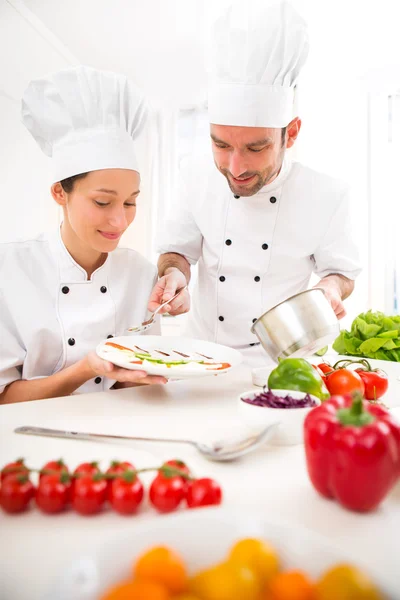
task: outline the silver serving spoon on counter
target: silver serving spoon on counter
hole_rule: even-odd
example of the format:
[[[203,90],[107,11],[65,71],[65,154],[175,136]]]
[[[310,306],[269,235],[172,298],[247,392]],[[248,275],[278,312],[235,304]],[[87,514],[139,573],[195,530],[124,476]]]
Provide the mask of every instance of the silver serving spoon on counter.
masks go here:
[[[205,457],[210,460],[217,461],[231,461],[253,451],[265,443],[272,434],[274,427],[279,423],[273,423],[259,433],[248,436],[241,439],[221,441],[207,445],[193,440],[160,438],[134,437],[118,435],[79,432],[44,428],[31,426],[24,426],[16,428],[14,431],[16,433],[59,438],[106,442],[126,441],[137,442],[150,442],[163,443],[186,444],[193,446]]]
[[[174,296],[167,301],[161,304],[151,315],[151,317],[140,325],[130,327],[128,330],[136,333],[140,333],[145,331],[152,327],[155,321],[155,317],[160,310],[165,306],[172,302],[183,290],[187,289],[187,285],[183,286]]]

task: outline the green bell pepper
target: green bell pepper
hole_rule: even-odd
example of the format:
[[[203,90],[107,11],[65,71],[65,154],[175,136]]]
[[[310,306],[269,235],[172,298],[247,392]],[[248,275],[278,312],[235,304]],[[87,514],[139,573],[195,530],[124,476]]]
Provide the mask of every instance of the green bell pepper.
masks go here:
[[[269,374],[268,385],[269,389],[294,390],[308,393],[317,397],[322,401],[328,399],[330,395],[321,377],[314,367],[306,360],[301,358],[288,358],[281,361],[279,365]]]

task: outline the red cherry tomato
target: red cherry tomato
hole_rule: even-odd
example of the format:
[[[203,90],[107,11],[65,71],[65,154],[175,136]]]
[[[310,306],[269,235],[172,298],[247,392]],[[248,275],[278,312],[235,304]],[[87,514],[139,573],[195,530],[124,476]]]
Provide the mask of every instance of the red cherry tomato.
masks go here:
[[[39,476],[39,478],[41,478],[45,475],[50,475],[64,472],[65,473],[69,473],[68,467],[65,464],[62,459],[60,459],[56,461],[50,461],[45,464],[41,470],[41,472]]]
[[[63,511],[66,507],[70,500],[71,483],[69,477],[65,472],[48,475],[41,475],[36,493],[36,503],[40,510],[46,513],[53,514]],[[66,477],[63,476],[65,473]]]
[[[365,391],[364,395],[366,399],[370,400],[374,400],[379,398],[383,396],[386,392],[388,388],[388,378],[386,374],[382,371],[378,369],[369,371],[361,368],[355,370],[359,375],[363,382],[365,387]]]
[[[365,388],[364,384],[359,374],[355,371],[344,368],[335,371],[326,377],[326,385],[330,394],[333,395],[345,395],[354,392],[360,392],[363,396]]]
[[[198,479],[190,483],[186,497],[187,504],[189,508],[212,505],[219,505],[222,500],[222,490],[218,483],[212,479],[208,478],[201,478],[203,479]]]
[[[129,462],[112,461],[109,468],[107,469],[106,474],[110,476],[113,475],[118,475],[122,474],[127,471],[134,471],[135,469],[134,465]],[[112,477],[108,482],[109,492],[111,489],[111,487],[114,480]]]
[[[28,468],[24,465],[24,459],[18,459],[15,461],[7,464],[1,471],[1,482],[6,477],[12,474],[28,474],[29,472]]]
[[[320,376],[324,383],[326,383],[326,378],[324,373],[318,366],[313,364],[313,367],[317,372]]]
[[[100,470],[97,462],[86,462],[81,464],[77,467],[76,468],[73,473],[75,475],[93,475],[100,472]]]
[[[320,370],[325,374],[331,372],[333,369],[333,367],[327,363],[321,363],[317,365]]]
[[[35,488],[29,478],[26,474],[11,473],[4,478],[0,489],[0,504],[4,511],[11,513],[18,513],[24,511],[28,506],[35,493]]]
[[[165,512],[165,513],[173,511],[177,508],[185,496],[187,484],[181,476],[166,477],[160,473],[153,481],[150,487],[149,494],[150,500],[154,507],[160,512]]]
[[[123,461],[125,462],[113,461],[112,461],[109,468],[107,469],[106,474],[111,475],[118,475],[123,473],[128,470],[132,470],[131,471],[135,470],[135,469],[134,465],[129,462]]]
[[[106,499],[108,487],[106,479],[99,479],[90,475],[84,475],[76,479],[72,488],[72,507],[79,513],[83,515],[88,515],[100,512]]]
[[[110,482],[109,485],[108,499],[113,509],[117,512],[124,515],[132,514],[136,512],[143,499],[144,493],[143,485],[137,476],[127,478],[119,477]]]
[[[179,471],[182,472],[183,476],[182,479],[185,485],[185,486],[186,491],[189,483],[189,480],[187,476],[190,476],[190,470],[188,466],[182,461],[179,459],[171,459],[173,460],[166,461],[163,465],[163,467],[170,467]],[[161,472],[161,476],[163,474],[162,470]]]
[[[167,460],[163,465],[164,466],[169,466],[180,471],[184,474],[186,475],[190,475],[190,470],[189,468],[182,460],[178,459]]]

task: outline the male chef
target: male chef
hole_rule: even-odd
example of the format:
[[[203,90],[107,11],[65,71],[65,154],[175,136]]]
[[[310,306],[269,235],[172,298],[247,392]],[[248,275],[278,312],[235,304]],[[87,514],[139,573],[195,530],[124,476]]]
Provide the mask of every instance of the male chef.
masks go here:
[[[293,114],[295,85],[308,53],[308,40],[305,22],[289,3],[252,0],[248,2],[234,2],[216,22],[212,32],[211,76],[208,103],[212,152],[202,160],[194,156],[182,174],[179,203],[175,205],[159,239],[159,280],[152,292],[149,309],[153,310],[189,281],[191,265],[199,265],[186,335],[237,348],[249,357],[253,366],[264,364],[266,357],[251,329],[252,324],[265,311],[291,296],[308,288],[313,272],[320,278],[319,283],[339,319],[346,315],[343,301],[353,292],[355,279],[360,271],[358,253],[353,241],[349,216],[349,198],[346,184],[292,160],[287,152],[295,143],[301,128],[301,119]],[[190,296],[186,291],[166,308],[175,315],[189,311]]]

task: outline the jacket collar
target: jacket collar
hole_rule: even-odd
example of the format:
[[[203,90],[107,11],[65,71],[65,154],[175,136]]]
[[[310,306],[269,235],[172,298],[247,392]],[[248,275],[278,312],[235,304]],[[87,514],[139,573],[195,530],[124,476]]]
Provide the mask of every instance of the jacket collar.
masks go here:
[[[283,185],[287,178],[290,173],[293,163],[291,159],[285,154],[281,169],[277,176],[271,183],[264,186],[256,195],[269,194],[275,191]]]
[[[60,280],[64,282],[68,282],[72,283],[79,282],[85,282],[89,281],[86,272],[73,258],[68,251],[61,237],[61,224],[55,232],[49,233],[48,236],[49,244],[54,257],[58,265]],[[110,254],[108,254],[107,258],[103,265],[93,272],[90,281],[94,281],[100,279],[103,281],[107,278],[110,266]]]

